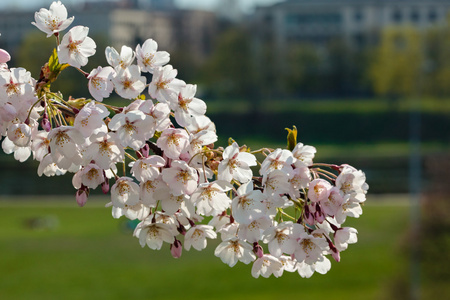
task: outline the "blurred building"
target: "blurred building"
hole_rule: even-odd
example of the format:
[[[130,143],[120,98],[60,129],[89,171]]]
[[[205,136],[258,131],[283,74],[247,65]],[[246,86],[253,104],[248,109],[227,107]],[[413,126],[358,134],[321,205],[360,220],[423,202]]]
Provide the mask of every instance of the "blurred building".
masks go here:
[[[81,25],[89,27],[89,36],[95,38],[101,36],[111,45],[120,51],[122,44],[134,48],[137,43],[141,43],[151,37],[158,42],[159,48],[170,52],[182,50],[189,52],[191,56],[200,61],[205,59],[211,51],[211,40],[217,32],[217,23],[215,14],[207,11],[183,10],[175,8],[173,0],[129,0],[111,1],[106,0],[92,2],[88,1],[81,5],[68,8],[69,16],[75,16],[72,26]],[[34,20],[34,11],[0,11],[0,18],[0,47],[8,50],[13,54],[18,48],[26,36],[33,32],[38,32],[38,29],[31,24]]]
[[[218,16],[222,19],[229,21],[233,23],[241,22],[243,20],[244,16],[243,12],[240,6],[240,0],[221,0],[218,5],[216,9]]]
[[[215,14],[211,12],[188,10],[155,10],[119,9],[111,12],[110,18],[112,22],[109,34],[111,38],[111,44],[116,48],[122,45],[127,45],[132,47],[138,43],[143,43],[147,38],[152,38],[158,42],[159,48],[170,52],[177,51],[185,51],[200,61],[205,59],[209,54],[211,50],[211,40],[217,32],[217,22]]]
[[[417,28],[426,28],[434,24],[445,22],[450,6],[450,0],[308,0],[289,0],[269,6],[257,8],[251,22],[257,40],[273,42],[281,52],[288,44],[299,42],[310,42],[317,45],[322,45],[336,38],[344,39],[349,46],[360,48],[376,43],[381,29],[391,25],[405,25],[409,24]]]

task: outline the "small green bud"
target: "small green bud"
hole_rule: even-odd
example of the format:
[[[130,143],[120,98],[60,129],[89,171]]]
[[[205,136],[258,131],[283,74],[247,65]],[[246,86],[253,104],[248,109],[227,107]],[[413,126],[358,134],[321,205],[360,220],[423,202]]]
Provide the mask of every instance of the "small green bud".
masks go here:
[[[285,128],[288,132],[287,139],[287,149],[291,151],[294,149],[297,144],[297,130],[296,126],[293,126],[293,129]]]

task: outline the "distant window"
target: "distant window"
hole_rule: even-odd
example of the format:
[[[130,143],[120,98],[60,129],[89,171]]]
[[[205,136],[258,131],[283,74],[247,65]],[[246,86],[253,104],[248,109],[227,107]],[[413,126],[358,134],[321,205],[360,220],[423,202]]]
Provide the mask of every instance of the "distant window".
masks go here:
[[[362,21],[363,19],[363,13],[359,10],[357,10],[354,14],[354,18],[355,22],[359,22],[358,23]]]
[[[392,15],[392,18],[395,23],[399,23],[402,22],[402,17],[403,19],[402,12],[398,9],[394,10],[394,11]]]
[[[438,16],[437,17],[437,13],[435,9],[430,9],[430,10],[428,14],[428,19],[431,23],[432,22],[436,21]]]
[[[290,25],[305,25],[305,26],[321,24],[326,25],[333,25],[340,24],[342,20],[341,14],[287,14],[285,20],[286,23]]]
[[[420,16],[419,12],[415,9],[414,8],[411,12],[410,16],[410,20],[415,23],[419,22],[420,20]]]
[[[270,14],[264,16],[264,22],[268,24],[269,24],[271,23],[273,18],[272,19],[272,15],[268,15]]]
[[[357,34],[353,37],[355,45],[360,48],[364,47],[366,43],[366,37],[362,34]]]

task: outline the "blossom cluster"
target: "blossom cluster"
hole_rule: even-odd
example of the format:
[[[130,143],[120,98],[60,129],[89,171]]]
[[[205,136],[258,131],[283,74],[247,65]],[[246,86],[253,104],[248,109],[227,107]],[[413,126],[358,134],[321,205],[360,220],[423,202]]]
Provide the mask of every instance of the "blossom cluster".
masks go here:
[[[107,207],[111,207],[113,217],[140,221],[134,232],[141,246],[159,250],[167,243],[173,256],[180,257],[183,249],[205,250],[209,239],[220,238],[214,254],[231,267],[239,261],[252,266],[252,276],[281,276],[284,271],[297,272],[303,277],[310,277],[315,272],[324,274],[332,267],[328,255],[339,262],[341,252],[357,240],[357,229],[342,226],[348,217],[359,217],[362,213],[361,204],[365,201],[368,188],[364,173],[348,165],[313,163],[316,151],[314,147],[297,142],[296,129],[289,130],[287,149],[260,149],[254,151],[231,140],[227,147],[213,148],[218,139],[214,123],[206,116],[206,103],[196,97],[196,85],[188,84],[177,78],[177,71],[169,64],[170,54],[159,50],[156,42],[150,38],[134,49],[124,45],[119,51],[107,46],[105,53],[109,66],[99,67],[88,73],[82,70],[96,50],[96,43],[88,36],[89,28],[81,26],[72,27],[60,40],[60,33],[71,25],[74,17],[68,18],[66,8],[59,1],[36,13],[34,25],[49,36],[56,36],[58,45],[36,81],[25,68],[8,68],[9,54],[0,48],[0,131],[3,137],[2,149],[22,162],[31,156],[39,162],[38,175],[53,176],[72,172],[77,202],[81,207],[86,204],[91,190],[99,188],[111,197]],[[91,99],[72,99],[51,91],[51,85],[66,67],[75,67],[86,77]],[[127,100],[127,106],[117,107],[103,102],[114,93]]]

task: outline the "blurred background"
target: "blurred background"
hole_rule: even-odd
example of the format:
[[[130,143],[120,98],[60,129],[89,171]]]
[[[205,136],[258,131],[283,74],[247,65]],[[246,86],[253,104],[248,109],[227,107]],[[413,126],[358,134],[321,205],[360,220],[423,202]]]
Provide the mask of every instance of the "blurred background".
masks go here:
[[[365,171],[370,188],[363,215],[349,224],[359,230],[359,243],[351,246],[326,276],[316,274],[310,279],[302,279],[296,274],[286,274],[280,279],[252,279],[249,265],[231,269],[213,255],[214,247],[209,247],[209,253],[185,252],[179,260],[173,259],[167,251],[156,252],[141,248],[124,221],[112,220],[109,209],[101,208],[109,200],[99,195],[90,199],[86,207],[77,209],[70,177],[40,178],[36,175],[37,164],[31,161],[20,164],[8,155],[0,153],[0,299],[80,299],[116,299],[136,297],[211,299],[270,299],[274,297],[307,296],[324,299],[428,299],[450,295],[448,284],[450,277],[450,206],[449,202],[450,138],[450,0],[115,0],[65,0],[69,16],[76,16],[72,25],[89,26],[89,35],[97,42],[97,53],[84,69],[88,71],[99,65],[105,66],[104,47],[135,46],[149,38],[156,40],[160,49],[171,53],[171,63],[179,72],[179,78],[198,85],[198,96],[208,104],[207,114],[216,124],[220,145],[226,145],[229,137],[254,149],[264,146],[273,148],[285,146],[287,133],[284,128],[295,125],[299,132],[299,141],[317,148],[316,162],[347,163]],[[11,67],[23,66],[36,78],[55,45],[54,38],[48,38],[33,25],[35,11],[42,7],[48,8],[52,0],[16,0],[0,2],[0,46],[12,55]],[[66,69],[54,87],[66,96],[83,97],[89,95],[85,78],[72,70]]]

